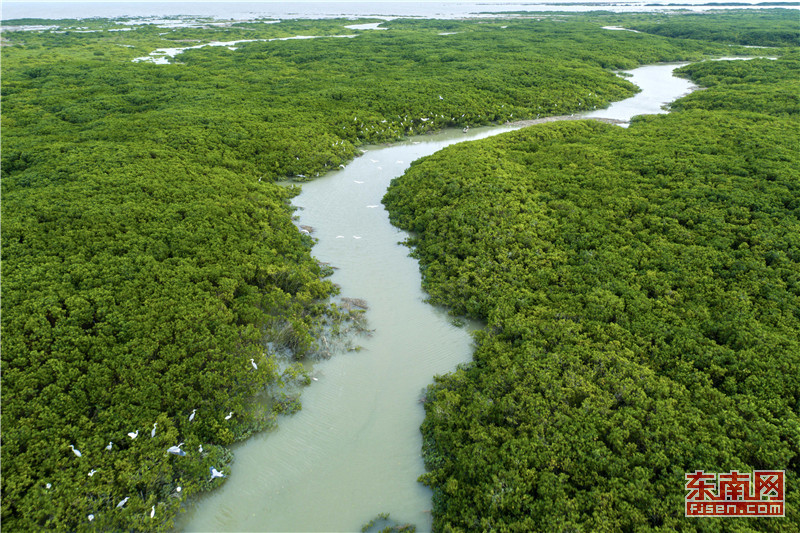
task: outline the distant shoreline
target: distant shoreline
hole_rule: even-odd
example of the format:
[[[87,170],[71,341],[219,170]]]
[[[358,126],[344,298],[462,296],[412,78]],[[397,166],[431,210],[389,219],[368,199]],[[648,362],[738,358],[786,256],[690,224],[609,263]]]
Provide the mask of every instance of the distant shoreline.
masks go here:
[[[173,1],[161,2],[38,2],[3,2],[0,20],[7,21],[26,19],[55,20],[75,20],[97,18],[170,18],[193,17],[230,20],[253,20],[265,18],[300,19],[343,18],[374,19],[389,17],[438,19],[485,18],[499,18],[525,15],[532,16],[544,14],[583,13],[601,10],[620,13],[688,10],[705,11],[712,9],[726,10],[791,8],[800,9],[800,2],[763,2],[759,3],[735,2],[710,3],[706,1],[695,3],[685,0],[679,3],[651,3],[582,1],[570,2],[533,3],[529,1],[492,3],[487,1],[443,2],[311,2],[301,1],[286,4],[253,2],[177,2]]]

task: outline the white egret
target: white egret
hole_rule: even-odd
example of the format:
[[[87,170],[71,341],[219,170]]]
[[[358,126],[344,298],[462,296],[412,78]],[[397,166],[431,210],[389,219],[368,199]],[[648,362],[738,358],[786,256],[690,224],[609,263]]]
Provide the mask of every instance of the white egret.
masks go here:
[[[150,516],[150,518],[153,518],[155,514],[155,505],[153,505],[151,509]]]
[[[181,442],[179,445],[168,448],[167,453],[174,454],[172,455],[186,456],[185,452],[181,450],[181,446],[185,443]]]
[[[181,486],[178,486],[176,489],[176,491],[180,493],[182,490]]]
[[[215,478],[219,477],[221,478],[226,477],[222,472],[218,471],[213,467],[210,467],[210,473],[211,477],[210,477],[209,481],[213,480]]]
[[[367,205],[366,207],[371,209],[379,207],[379,205]]]
[[[354,180],[354,183],[359,184],[363,184],[364,182],[365,181]]]
[[[194,420],[195,414],[197,409],[193,409],[192,413],[190,414],[189,419],[190,422]]]
[[[121,508],[126,504],[130,497],[127,497],[122,500],[116,505],[116,508]]]
[[[361,239],[361,236],[359,236],[353,235],[353,238],[356,239]]]
[[[45,488],[48,489],[49,489],[53,486],[49,482],[45,484]]]
[[[314,377],[312,377],[313,382],[314,381],[318,381],[318,378]]]
[[[89,514],[87,518],[88,518],[88,522],[89,521],[95,520],[93,519],[95,518],[93,514]]]
[[[229,420],[232,416],[233,415],[233,411],[231,411],[225,418],[225,420]]]
[[[112,449],[113,445],[113,441],[109,441],[109,444],[104,448],[108,451],[110,451]]]
[[[69,444],[69,446],[77,457],[81,457],[82,455],[80,451],[75,448],[72,444]]]
[[[94,469],[93,469],[88,473],[88,477],[93,477],[94,473],[95,475],[96,470]]]
[[[341,235],[337,235],[339,236],[336,236],[336,239],[344,238],[345,237]]]
[[[250,359],[252,367],[256,370],[258,369],[257,364],[255,363],[253,358]]]
[[[157,422],[156,423],[155,422],[151,431],[151,438],[154,438],[156,434],[156,430]]]
[[[201,453],[203,452],[203,447],[202,445],[203,444],[199,445],[198,452]]]
[[[129,432],[127,435],[132,439],[136,439],[138,436],[139,430],[137,429],[135,433],[133,432]]]

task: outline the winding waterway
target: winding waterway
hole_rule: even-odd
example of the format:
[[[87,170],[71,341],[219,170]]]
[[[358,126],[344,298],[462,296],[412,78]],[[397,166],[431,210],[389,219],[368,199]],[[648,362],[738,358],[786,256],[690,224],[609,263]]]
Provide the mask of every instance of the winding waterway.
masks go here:
[[[407,235],[392,226],[380,201],[392,179],[403,174],[411,162],[454,143],[477,139],[517,129],[524,124],[509,125],[451,131],[417,137],[389,146],[366,146],[366,153],[345,168],[304,185],[294,204],[299,207],[299,223],[314,227],[315,257],[338,268],[331,279],[341,286],[343,296],[362,298],[369,302],[368,320],[374,336],[360,340],[362,351],[342,354],[317,364],[313,373],[318,379],[302,393],[303,411],[281,420],[278,429],[254,437],[235,447],[235,460],[224,486],[199,500],[179,521],[179,531],[357,531],[380,512],[389,512],[396,521],[414,523],[420,532],[430,530],[430,491],[416,480],[424,472],[419,427],[425,414],[418,398],[435,375],[448,372],[471,357],[469,327],[455,327],[444,311],[424,303],[417,261],[409,257],[407,248],[399,244]],[[642,92],[605,110],[564,118],[605,117],[624,122],[637,114],[665,113],[661,106],[693,90],[690,82],[671,76],[676,64],[640,67],[627,73]]]

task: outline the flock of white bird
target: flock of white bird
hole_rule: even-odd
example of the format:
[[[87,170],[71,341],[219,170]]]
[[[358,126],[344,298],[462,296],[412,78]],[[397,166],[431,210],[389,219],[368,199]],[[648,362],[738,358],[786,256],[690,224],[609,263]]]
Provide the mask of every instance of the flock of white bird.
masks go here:
[[[170,446],[165,453],[183,457],[187,453],[181,449],[184,443],[182,442],[175,446]],[[209,482],[216,478],[223,478],[227,475],[213,467],[210,467],[209,472],[210,475]],[[72,444],[68,444],[69,447],[76,457],[80,458],[84,455]],[[129,495],[117,503],[116,508],[120,509],[124,507],[130,498]],[[139,428],[135,432],[126,433],[131,440],[138,438],[139,433]],[[198,409],[194,408],[188,417],[189,421],[193,423]],[[155,438],[157,429],[157,422],[155,422],[150,433],[151,438]],[[104,447],[106,451],[111,451],[114,445],[113,441],[109,441],[108,445]],[[88,472],[88,477],[92,477],[99,471],[93,468]],[[155,505],[153,505],[149,514],[150,518],[155,518]],[[254,370],[259,369],[253,358],[249,360]],[[235,412],[231,411],[224,418],[229,421],[233,416]],[[93,521],[95,517],[94,513],[87,516],[88,521]],[[47,490],[52,489],[52,484],[48,482],[44,485]],[[203,453],[203,447],[201,443],[198,449],[198,453]],[[178,486],[175,491],[181,492],[182,488]]]

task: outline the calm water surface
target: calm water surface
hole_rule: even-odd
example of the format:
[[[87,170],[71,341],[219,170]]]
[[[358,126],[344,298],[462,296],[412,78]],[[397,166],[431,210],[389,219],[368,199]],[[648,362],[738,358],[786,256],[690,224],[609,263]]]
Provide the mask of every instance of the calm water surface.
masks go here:
[[[567,0],[531,2],[511,2],[504,0],[459,1],[453,0],[441,2],[368,0],[344,2],[331,1],[319,2],[301,0],[292,2],[270,1],[221,2],[217,1],[164,1],[151,0],[143,2],[107,1],[71,2],[67,1],[3,1],[0,12],[2,20],[25,18],[59,19],[88,18],[201,16],[214,18],[243,20],[272,17],[283,18],[386,17],[455,18],[469,16],[494,16],[490,13],[509,12],[582,12],[600,10],[619,12],[659,11],[681,9],[704,11],[711,9],[705,0],[657,0],[645,2],[612,0],[607,2],[596,2],[592,0]],[[751,5],[714,6],[713,9],[764,9],[755,2]]]
[[[340,285],[344,296],[362,298],[369,302],[368,318],[375,335],[362,341],[363,351],[343,354],[315,365],[317,380],[302,393],[303,411],[281,420],[279,428],[237,445],[231,472],[223,487],[202,498],[182,517],[177,529],[190,531],[359,531],[362,524],[384,511],[398,521],[415,523],[420,531],[430,531],[431,492],[415,480],[424,472],[419,427],[425,414],[418,398],[435,374],[448,372],[471,357],[470,329],[453,326],[444,312],[424,303],[417,261],[408,257],[408,249],[398,244],[407,236],[391,225],[380,201],[391,179],[402,174],[412,161],[458,142],[485,137],[520,127],[508,125],[420,136],[392,146],[368,146],[365,154],[343,169],[304,185],[302,194],[294,200],[302,224],[312,226],[318,242],[313,255],[339,268],[331,279]],[[691,83],[670,76],[676,65],[656,65],[633,70],[631,80],[644,90],[638,96],[591,115],[627,120],[635,114],[663,113],[662,105],[691,91]]]

